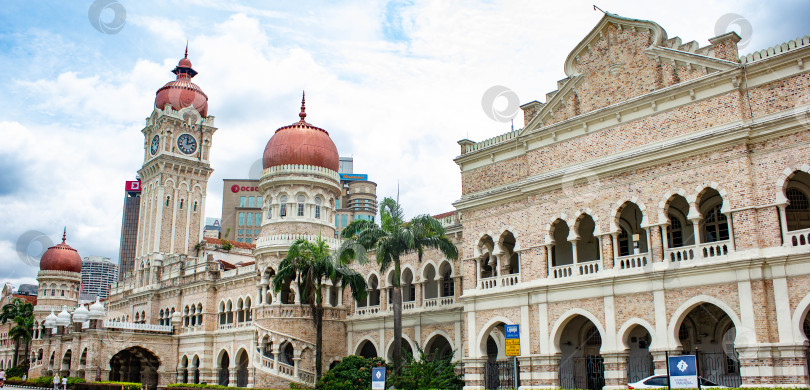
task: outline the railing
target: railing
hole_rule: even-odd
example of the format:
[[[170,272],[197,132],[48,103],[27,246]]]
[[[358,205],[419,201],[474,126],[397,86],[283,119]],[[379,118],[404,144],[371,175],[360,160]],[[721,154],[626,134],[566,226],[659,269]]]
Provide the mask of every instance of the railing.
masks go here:
[[[567,264],[569,265],[551,266],[550,276],[553,278],[563,278],[572,276],[574,273],[574,264]]]
[[[689,261],[694,259],[699,256],[699,252],[695,244],[690,246],[686,246],[674,248],[670,248],[665,250],[665,259],[667,259],[671,262]]]
[[[497,287],[497,277],[487,277],[489,278],[484,278],[480,279],[481,285],[480,283],[481,289],[487,289]]]
[[[520,273],[510,274],[500,276],[499,285],[503,287],[517,285],[520,281],[520,276]]]
[[[279,361],[277,364],[278,364],[278,372],[289,376],[294,377],[294,370],[295,372],[294,366]]]
[[[220,324],[219,325],[219,329],[221,330],[234,329],[239,328],[248,327],[252,325],[252,321],[246,321],[244,322]]]
[[[146,324],[123,322],[103,321],[103,328],[114,329],[133,330],[155,332],[171,333],[173,330],[173,325],[162,325]]]
[[[579,263],[575,264],[578,266],[579,275],[584,275],[593,274],[599,272],[600,268],[601,260],[594,260],[592,261]]]
[[[320,236],[315,235],[295,234],[279,234],[277,235],[272,235],[262,236],[257,239],[255,243],[257,247],[280,246],[290,245],[299,239],[304,239],[314,241]],[[343,240],[329,237],[321,237],[327,244],[330,248],[335,249],[339,248]]]
[[[355,308],[355,315],[365,315],[376,314],[380,312],[380,307],[381,306],[377,305],[376,306],[372,306],[360,307]]]
[[[423,307],[427,308],[436,307],[439,305],[439,298],[427,298],[423,300]]]
[[[665,259],[667,259],[671,262],[676,262],[689,261],[697,259],[709,259],[727,256],[731,250],[731,244],[729,240],[725,240],[708,243],[665,249]]]
[[[253,309],[254,313],[253,320],[269,318],[311,318],[312,314],[311,307],[297,304],[288,304],[274,305],[262,305]],[[324,319],[345,319],[345,308],[324,306]]]
[[[331,169],[308,165],[303,165],[289,164],[287,165],[279,165],[264,169],[261,173],[262,178],[269,175],[290,174],[302,174],[325,177],[339,183],[340,179],[338,172],[332,171]]]
[[[251,275],[256,273],[255,263],[247,266],[238,266],[234,269],[225,271],[221,271],[220,276],[221,280],[222,279],[228,278],[240,275],[251,274]]]
[[[644,267],[648,264],[648,253],[643,253],[641,254],[636,254],[624,256],[617,257],[615,263],[617,268],[622,269],[628,269]]]
[[[712,258],[724,256],[728,255],[729,249],[729,239],[724,241],[719,241],[710,243],[700,244],[699,247],[703,258]]]
[[[787,236],[786,245],[796,247],[805,246],[810,245],[810,229],[801,229],[803,230],[788,231]]]
[[[444,306],[451,305],[455,303],[455,297],[453,296],[448,296],[444,297],[440,297],[439,300],[439,304],[440,306]]]
[[[403,311],[408,310],[413,310],[415,307],[415,301],[410,301],[408,302],[403,302]]]

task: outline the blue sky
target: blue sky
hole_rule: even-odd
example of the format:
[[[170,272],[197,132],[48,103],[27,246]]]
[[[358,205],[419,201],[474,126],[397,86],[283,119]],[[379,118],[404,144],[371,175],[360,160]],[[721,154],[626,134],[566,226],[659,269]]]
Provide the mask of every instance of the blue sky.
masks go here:
[[[329,131],[341,154],[355,156],[355,172],[366,173],[378,183],[380,196],[395,195],[398,181],[407,214],[448,212],[460,194],[460,175],[452,160],[458,153],[457,139],[483,140],[510,130],[510,124],[490,120],[481,108],[482,93],[494,85],[510,87],[523,103],[544,98],[564,76],[563,59],[603,16],[589,2],[497,1],[309,1],[305,2],[193,1],[117,1],[127,14],[117,35],[96,31],[88,17],[94,1],[5,1],[0,11],[0,136],[0,213],[7,223],[0,233],[0,279],[16,283],[34,280],[37,267],[19,259],[17,240],[28,231],[42,232],[47,239],[56,242],[67,224],[69,242],[82,256],[101,255],[117,261],[124,181],[133,179],[142,162],[144,141],[140,131],[152,108],[155,91],[174,77],[170,73],[189,40],[189,56],[199,74],[194,80],[209,96],[209,114],[216,116],[217,126],[212,154],[214,173],[209,182],[206,216],[215,217],[221,214],[222,178],[245,178],[276,128],[296,121],[301,90],[307,90],[308,121]],[[803,1],[686,1],[662,3],[639,1],[606,1],[596,4],[604,10],[624,16],[656,21],[672,36],[706,45],[725,14],[738,14],[752,27],[743,54],[809,34],[810,3]],[[102,22],[112,21],[112,10],[100,13]],[[26,250],[34,255],[42,252],[35,244]],[[515,126],[522,127],[522,116],[516,117]]]

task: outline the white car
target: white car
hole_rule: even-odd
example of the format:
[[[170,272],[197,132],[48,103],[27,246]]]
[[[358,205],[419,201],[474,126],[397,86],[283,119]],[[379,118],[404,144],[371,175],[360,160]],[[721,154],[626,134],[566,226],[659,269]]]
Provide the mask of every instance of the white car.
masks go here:
[[[643,389],[662,388],[666,388],[668,383],[666,375],[654,375],[643,379],[637,382],[627,384],[629,389]],[[701,388],[706,388],[710,389],[717,388],[727,388],[727,387],[716,384],[701,377],[700,380]]]

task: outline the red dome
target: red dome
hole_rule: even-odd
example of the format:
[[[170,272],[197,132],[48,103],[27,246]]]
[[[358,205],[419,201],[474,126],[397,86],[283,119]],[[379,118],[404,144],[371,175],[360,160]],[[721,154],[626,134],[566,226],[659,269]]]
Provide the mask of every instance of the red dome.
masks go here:
[[[54,270],[59,271],[65,271],[81,273],[82,263],[81,257],[75,249],[66,244],[66,235],[63,234],[63,242],[49,248],[42,256],[40,262],[40,269],[44,271]]]
[[[292,164],[317,166],[329,169],[337,172],[339,168],[339,157],[337,149],[326,130],[319,128],[308,123],[304,120],[306,116],[303,98],[300,116],[300,121],[291,125],[279,128],[267,143],[263,156],[263,168],[268,168],[274,166]]]
[[[190,81],[197,73],[192,67],[191,61],[187,57],[187,50],[186,57],[180,60],[177,66],[172,72],[177,75],[177,79],[169,82],[156,92],[155,107],[163,110],[166,104],[170,104],[174,110],[178,110],[193,106],[203,117],[207,117],[208,103],[208,99],[206,94],[195,84]]]

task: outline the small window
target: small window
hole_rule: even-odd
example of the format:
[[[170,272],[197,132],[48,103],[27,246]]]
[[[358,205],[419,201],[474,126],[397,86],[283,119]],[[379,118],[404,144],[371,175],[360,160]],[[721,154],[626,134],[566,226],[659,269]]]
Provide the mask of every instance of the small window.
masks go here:
[[[305,198],[302,194],[297,197],[297,216],[304,216],[304,206]]]
[[[197,209],[197,202],[195,201],[193,205],[193,211],[195,211],[196,213]]]
[[[287,208],[287,197],[285,196],[281,196],[280,199],[280,209],[279,216],[283,218],[284,217],[286,217],[287,213],[286,206]]]
[[[243,235],[244,230],[242,229],[238,229],[238,235]]]
[[[183,209],[184,199],[181,199],[179,207],[181,209]]]
[[[256,200],[256,207],[261,208],[263,203],[263,201],[262,197],[257,197]]]
[[[238,215],[238,226],[245,226],[245,216],[244,212],[240,212]]]
[[[168,195],[166,198],[166,204],[164,205],[169,206],[170,201],[170,197]]]
[[[254,235],[257,235],[257,237],[260,233],[260,229],[255,229],[254,231]]]
[[[254,208],[256,205],[256,197],[249,197],[249,205],[248,207]]]
[[[261,226],[261,213],[254,213],[255,226]]]
[[[247,197],[243,196],[241,196],[240,199],[240,207],[247,207]]]
[[[252,241],[252,239],[250,238],[245,238],[245,243],[251,243]]]
[[[801,191],[795,188],[789,188],[786,194],[790,204],[786,208],[786,210],[806,210],[810,208],[810,204],[806,195]]]
[[[320,213],[321,198],[315,198],[315,219],[319,219],[321,218]]]

